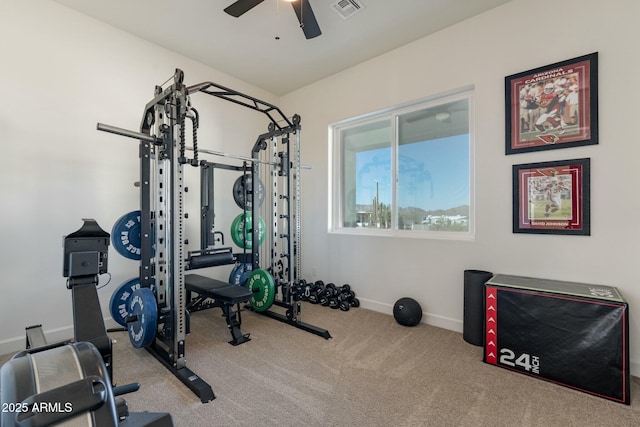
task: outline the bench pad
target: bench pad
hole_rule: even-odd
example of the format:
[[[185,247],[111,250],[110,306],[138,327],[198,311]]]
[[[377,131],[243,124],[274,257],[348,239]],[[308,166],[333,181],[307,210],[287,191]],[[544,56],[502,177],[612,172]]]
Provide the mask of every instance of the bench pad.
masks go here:
[[[234,304],[248,301],[252,296],[252,292],[248,289],[241,286],[229,284],[229,283],[199,275],[195,274],[185,275],[185,289],[213,299],[230,304]]]

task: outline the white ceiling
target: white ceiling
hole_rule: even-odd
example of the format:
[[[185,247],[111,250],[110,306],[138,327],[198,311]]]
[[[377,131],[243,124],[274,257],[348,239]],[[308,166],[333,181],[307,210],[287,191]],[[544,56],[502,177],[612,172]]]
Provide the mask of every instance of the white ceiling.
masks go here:
[[[313,39],[305,40],[292,6],[282,0],[266,0],[239,18],[228,15],[222,10],[236,0],[53,0],[73,9],[146,40],[198,61],[277,95],[282,95],[403,45],[421,38],[510,1],[506,0],[358,0],[366,6],[348,19],[344,19],[330,6],[337,0],[309,0],[323,34]]]

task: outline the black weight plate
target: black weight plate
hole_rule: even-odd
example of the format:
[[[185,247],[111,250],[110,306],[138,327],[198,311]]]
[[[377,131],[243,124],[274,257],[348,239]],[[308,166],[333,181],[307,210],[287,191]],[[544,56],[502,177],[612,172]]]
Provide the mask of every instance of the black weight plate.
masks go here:
[[[254,191],[252,184],[252,180],[251,175],[242,175],[235,180],[233,187],[233,198],[238,207],[244,210],[251,210],[253,207],[253,191],[255,193],[257,200],[257,206],[260,207],[264,200],[264,185],[258,177],[257,180],[257,185]]]

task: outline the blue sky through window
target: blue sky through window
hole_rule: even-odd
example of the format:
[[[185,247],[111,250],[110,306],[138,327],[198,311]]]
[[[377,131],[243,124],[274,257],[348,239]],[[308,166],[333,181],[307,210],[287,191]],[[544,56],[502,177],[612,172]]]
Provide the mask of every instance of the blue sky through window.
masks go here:
[[[399,158],[398,207],[415,207],[428,210],[447,209],[469,204],[469,134],[463,134],[450,137],[401,145],[398,152]],[[385,204],[391,204],[391,148],[384,148],[357,152],[356,157],[356,203],[360,205],[370,205],[376,194],[376,182],[378,187],[379,201]]]

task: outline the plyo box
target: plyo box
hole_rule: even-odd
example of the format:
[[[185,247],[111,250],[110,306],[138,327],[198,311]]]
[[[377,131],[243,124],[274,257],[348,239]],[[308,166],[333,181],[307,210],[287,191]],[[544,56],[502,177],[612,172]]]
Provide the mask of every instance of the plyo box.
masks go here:
[[[484,362],[624,404],[630,404],[630,385],[628,333],[629,311],[627,302],[615,287],[498,274],[485,283],[485,319]]]

